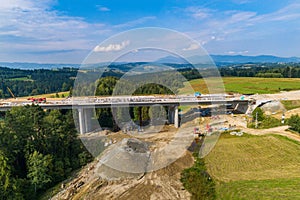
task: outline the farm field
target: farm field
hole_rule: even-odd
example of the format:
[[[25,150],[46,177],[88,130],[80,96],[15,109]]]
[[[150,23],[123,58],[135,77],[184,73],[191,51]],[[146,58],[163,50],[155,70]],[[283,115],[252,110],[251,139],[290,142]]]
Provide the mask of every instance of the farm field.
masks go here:
[[[245,77],[223,77],[223,81],[226,92],[231,92],[243,94],[268,94],[277,93],[281,91],[300,90],[300,78],[267,78]],[[202,79],[196,79],[183,84],[186,86],[180,89],[180,94],[192,94],[196,91],[198,91],[205,94],[208,93],[208,90],[204,80]],[[194,89],[194,91],[190,90],[192,89],[188,87],[189,83]],[[213,85],[214,80],[210,81]],[[214,86],[220,88],[223,86]]]
[[[218,199],[300,199],[300,175],[299,171],[300,159],[300,143],[293,141],[281,136],[270,135],[260,136],[245,135],[241,137],[227,135],[222,135],[216,146],[205,159],[206,165],[209,172],[216,182],[216,188]]]
[[[26,77],[12,78],[8,80],[13,81],[28,81],[32,82],[35,81],[27,76]]]
[[[60,95],[59,96],[59,98],[66,98],[68,95],[69,97],[69,91],[65,91],[67,92],[63,92],[53,93],[40,95],[30,96],[28,97],[42,98],[40,97],[51,98],[56,98],[56,94]],[[63,95],[64,97],[62,97]],[[23,98],[22,96],[21,98]],[[25,98],[27,98],[26,96]]]
[[[300,195],[299,182],[300,184],[300,178],[291,178],[289,179],[285,179],[263,180],[254,181],[256,180],[247,181],[237,181],[228,183],[224,183],[217,186],[218,199],[227,200],[239,200],[243,199],[247,200],[262,199],[268,199],[272,200],[275,199],[279,199],[292,200],[299,199]]]

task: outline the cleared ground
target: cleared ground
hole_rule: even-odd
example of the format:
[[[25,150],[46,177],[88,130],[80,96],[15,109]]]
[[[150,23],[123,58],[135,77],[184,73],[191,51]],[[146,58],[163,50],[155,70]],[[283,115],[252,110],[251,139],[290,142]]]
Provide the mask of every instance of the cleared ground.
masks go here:
[[[300,78],[266,78],[244,77],[222,77],[226,92],[231,92],[245,94],[271,94],[276,93],[281,91],[300,90]],[[181,94],[193,94],[195,90],[203,93],[209,93],[205,81],[202,79],[196,79],[189,82],[192,87],[194,91],[188,87],[188,82],[185,83],[185,87],[179,90]],[[215,80],[209,81],[212,85],[218,81]],[[221,85],[217,87],[222,87]]]
[[[69,91],[67,91],[65,92],[52,93],[46,94],[38,95],[23,97],[17,97],[16,99],[12,98],[8,99],[0,99],[0,101],[9,102],[27,102],[25,101],[31,102],[28,100],[27,99],[32,97],[37,98],[47,98],[47,100],[58,101],[66,99],[69,95]],[[57,93],[58,95],[58,96],[56,95]]]
[[[180,174],[184,169],[192,166],[194,161],[192,154],[185,150],[176,161],[160,169],[142,174],[137,174],[133,176],[129,174],[118,172],[101,165],[97,168],[98,161],[94,161],[78,173],[70,182],[66,183],[66,187],[51,199],[55,200],[70,199],[76,200],[83,199],[89,200],[100,199],[121,199],[126,200],[159,199],[163,200],[168,199],[190,199],[190,194],[184,189],[180,180]],[[154,148],[153,153],[165,148],[165,145],[172,146],[172,141],[181,142],[174,146],[176,151],[184,139],[184,138],[175,139],[175,135],[179,137],[179,134],[173,126],[166,126],[159,134],[145,135],[145,137],[139,136],[139,138],[151,144],[150,149]],[[133,137],[129,135],[120,132],[116,133],[110,133],[107,135],[108,139],[118,142],[124,138]],[[119,173],[120,178],[104,178],[104,172],[112,177],[114,173]],[[90,136],[98,136],[106,135],[106,132],[100,132]],[[192,129],[188,126],[182,128],[187,128],[188,134],[192,134]],[[112,144],[112,148],[115,148],[117,143]],[[162,154],[162,158],[166,157],[171,158]],[[129,162],[133,168],[133,162]],[[124,162],[122,165],[129,164]],[[119,161],[121,165],[121,157]],[[165,159],[161,159],[162,163]]]
[[[281,136],[269,135],[259,136],[245,135],[241,137],[235,136],[231,136],[227,134],[222,136],[215,147],[205,159],[207,166],[209,172],[217,182],[217,193],[219,199],[300,199],[300,168],[300,143],[294,141]]]

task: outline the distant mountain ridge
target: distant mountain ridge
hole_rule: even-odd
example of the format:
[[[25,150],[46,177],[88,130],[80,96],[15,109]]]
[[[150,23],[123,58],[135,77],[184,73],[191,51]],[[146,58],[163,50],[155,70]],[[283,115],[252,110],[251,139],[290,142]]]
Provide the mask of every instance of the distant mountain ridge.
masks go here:
[[[300,58],[298,57],[280,57],[269,55],[250,56],[238,55],[210,55],[211,58],[216,64],[221,63],[233,64],[254,63],[300,63]],[[167,56],[159,59],[155,62],[162,63],[168,63],[183,64],[187,64],[186,60],[192,61],[194,65],[198,63],[196,62],[210,63],[211,61],[209,57],[207,56],[194,56],[190,57],[185,60],[185,59],[180,58],[171,56]]]
[[[280,57],[269,55],[250,56],[238,55],[211,55],[212,59],[217,63],[223,62],[226,63],[296,63],[300,62],[300,58],[298,57]]]
[[[206,56],[192,56],[187,59],[173,56],[168,56],[160,58],[152,63],[169,64],[188,64],[188,60],[194,64],[202,63],[207,64],[211,63],[211,58],[218,66],[223,64],[227,65],[232,64],[258,63],[300,63],[300,57],[279,57],[271,55],[246,56],[246,55],[210,55],[210,57]],[[33,63],[11,62],[13,63],[7,62],[0,62],[0,67],[4,67],[22,69],[55,69],[67,67],[72,68],[78,68],[82,65],[78,64],[51,64]],[[139,63],[139,62],[119,62],[115,63],[110,63],[111,64],[115,65],[115,66],[133,63]],[[97,63],[99,64],[91,64],[90,67],[101,66],[105,66],[109,63]],[[148,63],[141,61],[140,63]]]
[[[23,70],[30,69],[51,69],[68,68],[78,68],[81,66],[78,64],[63,64],[39,63],[31,63],[13,62],[0,62],[0,67],[5,67],[19,69],[25,69]]]

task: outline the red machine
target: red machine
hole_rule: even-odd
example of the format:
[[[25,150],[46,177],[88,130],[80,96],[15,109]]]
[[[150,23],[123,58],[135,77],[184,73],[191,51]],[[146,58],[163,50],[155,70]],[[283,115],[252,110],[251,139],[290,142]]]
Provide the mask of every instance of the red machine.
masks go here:
[[[46,103],[46,98],[45,97],[37,98],[32,97],[27,99],[28,100],[29,100],[33,103]]]

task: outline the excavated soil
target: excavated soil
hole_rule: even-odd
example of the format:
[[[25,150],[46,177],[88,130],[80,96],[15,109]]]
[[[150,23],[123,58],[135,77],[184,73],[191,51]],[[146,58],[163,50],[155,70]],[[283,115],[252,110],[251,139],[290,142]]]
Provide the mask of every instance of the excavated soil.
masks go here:
[[[115,155],[114,151],[118,148],[123,148],[124,152],[117,152],[121,155],[121,159],[125,158],[133,162],[130,153],[143,153],[148,150],[160,149],[163,148],[174,140],[177,129],[171,126],[166,126],[159,134],[155,134],[137,137],[125,134],[121,132],[104,134],[107,140],[111,140],[113,144],[108,148],[93,162],[89,164],[78,173],[76,177],[64,185],[59,193],[52,198],[53,200],[60,199],[71,200],[84,199],[88,200],[101,199],[135,200],[168,199],[190,199],[190,194],[185,190],[180,181],[180,174],[184,169],[192,166],[194,162],[194,158],[190,152],[186,150],[183,153],[179,158],[167,166],[157,170],[140,173],[121,172],[108,166],[102,164],[101,159],[108,157],[112,154]],[[122,147],[125,143],[129,146],[126,148]],[[191,128],[187,127],[185,130],[194,130]],[[194,127],[194,121],[189,125]],[[146,144],[152,144],[148,146],[144,146],[143,142]],[[88,137],[96,137],[93,134]],[[136,140],[128,138],[139,138]],[[133,148],[128,151],[128,147]],[[193,132],[189,131],[188,135]],[[179,138],[176,142],[182,138]]]

